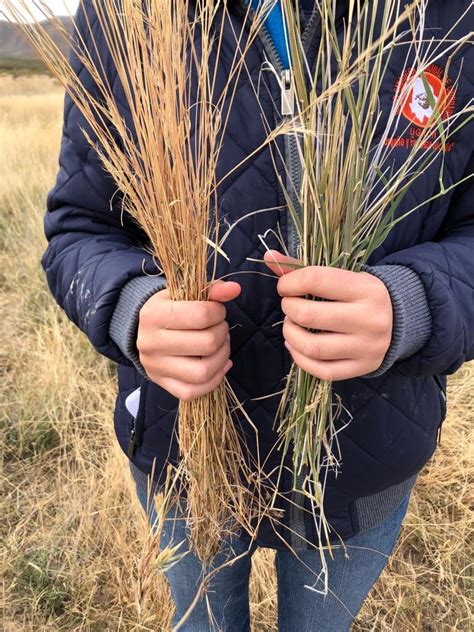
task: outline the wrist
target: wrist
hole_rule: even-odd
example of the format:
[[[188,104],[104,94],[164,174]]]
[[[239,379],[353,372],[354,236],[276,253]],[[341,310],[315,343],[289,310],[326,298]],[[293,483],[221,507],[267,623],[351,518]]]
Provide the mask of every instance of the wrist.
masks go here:
[[[391,299],[393,316],[391,341],[380,368],[362,377],[377,377],[383,374],[388,370],[398,361],[410,357],[419,351],[426,343],[431,333],[431,316],[428,302],[424,286],[417,273],[405,266],[393,265],[383,265],[379,266],[364,266],[363,270],[375,276],[385,284]]]
[[[136,343],[141,308],[152,296],[166,287],[166,279],[162,276],[149,276],[143,275],[132,279],[123,286],[109,325],[109,334],[125,356],[129,359],[143,376],[148,377],[146,372],[140,361],[139,354]]]

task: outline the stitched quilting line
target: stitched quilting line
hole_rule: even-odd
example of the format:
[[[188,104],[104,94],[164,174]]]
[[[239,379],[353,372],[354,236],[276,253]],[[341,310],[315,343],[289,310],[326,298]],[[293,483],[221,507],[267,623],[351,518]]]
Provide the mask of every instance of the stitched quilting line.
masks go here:
[[[340,437],[341,445],[341,451],[344,452],[344,448],[342,448],[342,444],[347,440],[348,441],[367,456],[374,462],[384,468],[389,468],[394,473],[398,474],[398,470],[389,464],[381,461],[376,457],[364,448],[347,433],[341,433]],[[435,432],[428,433],[421,428],[418,424],[413,424],[412,429],[416,432],[422,433],[429,438],[432,438]],[[351,475],[360,480],[359,475],[351,473]],[[401,432],[399,436],[401,436],[405,433]],[[406,422],[404,427],[406,427],[408,422]],[[417,462],[419,462],[423,459],[421,459]]]
[[[433,288],[435,281],[433,271],[424,269],[429,265],[423,260],[421,266],[415,266],[412,261],[406,261],[397,257],[395,253],[390,256],[390,263],[395,263],[399,265],[404,265],[423,277],[427,277],[430,281],[425,283],[425,288],[427,291],[428,296],[433,293]],[[421,350],[418,355],[425,359],[433,360],[444,355],[448,347],[444,347],[442,350],[435,354],[429,354],[430,346],[430,341],[428,341],[424,349]],[[436,247],[440,249],[447,264],[444,248],[440,243],[434,242],[428,242],[431,247]],[[453,287],[444,283],[441,278],[437,278],[436,282],[445,287],[445,289],[451,293],[454,293]],[[434,324],[437,322],[438,312],[431,304],[430,310]],[[448,282],[451,283],[447,271],[437,266],[433,266],[439,274],[448,277]],[[450,348],[461,336],[466,339],[465,327],[463,324],[463,333],[456,336],[454,340],[449,341]],[[472,286],[467,282],[453,275],[455,279],[472,291]],[[432,340],[436,334],[434,329],[430,340]],[[410,358],[405,361],[409,362]]]
[[[248,335],[239,345],[233,344],[232,351],[234,356],[238,354],[252,337],[259,332],[262,336],[261,327],[256,326],[255,324],[244,311],[242,308],[240,308],[236,303],[233,308],[236,309],[243,315],[247,318],[250,323],[246,330],[250,333]],[[277,342],[270,338],[265,337],[265,341],[267,341],[280,353],[280,346]]]
[[[401,415],[407,420],[415,425],[423,432],[428,435],[427,431],[411,417],[394,403],[394,401],[383,398],[383,402],[392,407]],[[368,379],[365,384],[366,388],[374,392],[377,396],[381,397],[369,382]],[[364,406],[368,405],[369,402],[365,402]],[[387,380],[390,374],[386,374]],[[360,409],[356,409],[356,411],[360,412]]]

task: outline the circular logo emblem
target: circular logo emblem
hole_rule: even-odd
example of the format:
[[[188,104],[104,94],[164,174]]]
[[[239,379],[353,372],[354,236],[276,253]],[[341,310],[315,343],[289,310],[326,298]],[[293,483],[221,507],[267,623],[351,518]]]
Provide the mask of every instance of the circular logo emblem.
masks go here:
[[[410,88],[401,108],[402,114],[411,122],[420,127],[426,127],[432,116],[435,108],[437,108],[444,119],[450,116],[454,109],[454,90],[449,86],[442,69],[436,66],[432,66],[424,72],[424,77],[416,74],[414,70],[407,70],[397,83],[397,90],[400,81],[402,91],[405,86]],[[433,119],[429,125],[436,124]]]

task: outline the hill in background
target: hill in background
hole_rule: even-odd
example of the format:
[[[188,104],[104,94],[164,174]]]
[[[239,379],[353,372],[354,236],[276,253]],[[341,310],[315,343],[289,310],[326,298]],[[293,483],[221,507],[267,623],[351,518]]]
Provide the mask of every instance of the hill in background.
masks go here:
[[[0,73],[19,74],[40,72],[45,74],[47,71],[37,54],[13,24],[5,20],[0,20]],[[65,52],[67,52],[67,47],[65,43],[58,34],[52,22],[44,21],[41,23],[47,29],[58,46]],[[70,33],[73,27],[73,19],[69,16],[60,16],[59,19]],[[34,24],[28,27],[34,30]]]

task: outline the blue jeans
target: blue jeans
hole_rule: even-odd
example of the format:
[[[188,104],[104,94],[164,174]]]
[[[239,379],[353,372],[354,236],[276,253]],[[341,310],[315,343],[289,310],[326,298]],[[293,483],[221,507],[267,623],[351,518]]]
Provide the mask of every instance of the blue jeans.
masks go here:
[[[358,534],[346,541],[347,555],[342,546],[335,547],[333,561],[328,556],[329,579],[329,591],[326,597],[304,586],[312,586],[320,589],[324,586],[317,579],[321,566],[317,550],[298,551],[298,558],[290,551],[276,550],[275,561],[277,579],[278,627],[279,632],[343,632],[349,629],[364,600],[385,566],[394,547],[408,506],[410,493],[390,517],[372,529]],[[248,538],[235,538],[225,543],[229,545],[219,553],[206,573],[234,557],[241,555],[239,560],[214,575],[206,594],[197,604],[181,630],[185,632],[203,632],[216,629],[226,632],[250,632],[249,583],[252,556],[258,545],[249,544]],[[196,595],[203,573],[202,563],[189,551],[178,563],[166,572],[176,610],[174,625],[181,619]],[[176,505],[170,511],[162,531],[160,542],[162,548],[187,540],[187,532],[184,521]],[[153,502],[147,509],[147,477],[132,465],[138,496],[152,523],[156,517]],[[184,543],[178,552],[187,551]],[[209,608],[212,613],[212,625],[209,616]]]

